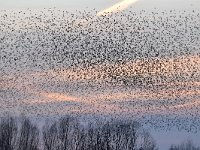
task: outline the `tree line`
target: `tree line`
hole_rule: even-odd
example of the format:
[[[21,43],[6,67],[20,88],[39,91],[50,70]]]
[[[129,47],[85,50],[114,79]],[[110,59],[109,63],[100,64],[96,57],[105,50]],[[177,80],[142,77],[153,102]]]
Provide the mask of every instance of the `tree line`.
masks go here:
[[[139,126],[137,122],[127,121],[109,121],[98,123],[89,123],[85,124],[80,121],[74,117],[66,116],[57,120],[46,123],[41,128],[35,123],[28,118],[18,119],[11,117],[6,117],[1,119],[0,124],[0,150],[152,150],[156,149],[156,145],[153,139],[147,131],[139,132]]]
[[[125,121],[115,120],[102,122],[88,123],[82,123],[79,119],[70,116],[66,116],[54,121],[46,122],[41,128],[35,123],[28,118],[17,119],[12,117],[5,117],[0,120],[0,150],[157,150],[155,141],[148,132],[142,129],[137,122],[129,121]],[[171,145],[170,150],[200,150],[200,148],[193,145],[191,141],[186,142],[179,145]]]

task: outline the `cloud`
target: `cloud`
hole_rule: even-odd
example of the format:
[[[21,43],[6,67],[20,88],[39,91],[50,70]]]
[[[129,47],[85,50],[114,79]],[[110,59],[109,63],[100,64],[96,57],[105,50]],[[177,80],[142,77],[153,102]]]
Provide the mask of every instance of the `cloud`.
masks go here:
[[[124,0],[108,8],[103,10],[98,13],[97,12],[97,16],[99,16],[103,15],[107,13],[113,13],[127,9],[129,6],[137,2],[139,0]]]
[[[52,102],[61,102],[63,101],[68,102],[66,101],[71,102],[75,102],[79,101],[79,98],[69,95],[60,93],[57,93],[53,92],[55,93],[47,92],[41,92],[40,95],[41,97],[45,98],[43,100],[42,98],[38,101],[35,102],[39,103],[37,102],[41,103]]]

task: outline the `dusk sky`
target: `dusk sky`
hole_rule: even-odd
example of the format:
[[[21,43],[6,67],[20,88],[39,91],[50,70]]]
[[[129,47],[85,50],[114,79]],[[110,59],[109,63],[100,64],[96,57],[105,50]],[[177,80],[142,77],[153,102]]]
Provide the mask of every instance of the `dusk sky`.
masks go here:
[[[72,10],[77,9],[85,9],[87,6],[90,10],[91,9],[95,8],[100,10],[111,6],[122,1],[118,0],[33,0],[35,1],[27,0],[0,0],[1,5],[0,6],[1,9],[7,9],[36,8],[42,8],[47,7],[45,8],[52,7],[63,8]],[[154,8],[167,9],[171,8],[171,9],[175,8],[188,9],[198,9],[200,6],[200,1],[198,0],[137,0],[137,2],[130,5],[131,6],[135,6],[136,9],[145,9]],[[126,1],[134,1],[132,0],[123,0]]]
[[[158,146],[167,149],[170,144],[176,144],[190,137],[195,144],[199,144],[196,137],[200,137],[200,91],[200,44],[199,40],[200,34],[200,0],[0,0],[0,45],[0,117],[8,113],[16,115],[43,116],[63,115],[68,113],[79,115],[110,116],[137,119],[149,127],[154,125],[166,129],[171,128],[177,130],[177,138],[175,132],[166,134],[164,130],[151,133],[158,142]],[[121,13],[116,13],[124,10],[131,10]],[[187,130],[192,130],[191,134],[187,134]],[[183,127],[184,133],[178,130]]]

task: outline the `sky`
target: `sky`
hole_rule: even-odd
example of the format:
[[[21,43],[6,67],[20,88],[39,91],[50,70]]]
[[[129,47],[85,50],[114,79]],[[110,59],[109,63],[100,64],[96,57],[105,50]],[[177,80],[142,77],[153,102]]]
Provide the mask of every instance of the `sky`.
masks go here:
[[[120,2],[125,1],[135,8],[136,9],[152,9],[156,8],[161,9],[196,9],[200,8],[200,1],[198,0],[33,0],[35,1],[29,0],[0,0],[0,9],[13,9],[32,8],[36,9],[41,8],[47,8],[52,7],[63,8],[71,10],[80,9],[85,9],[87,6],[90,10],[94,8],[98,10],[103,10],[112,6]]]
[[[49,113],[56,111],[59,113],[65,112],[67,108],[71,111],[72,109],[75,113],[80,107],[84,113],[94,112],[94,110],[100,110],[105,113],[110,113],[109,109],[110,110],[114,111],[117,106],[118,99],[124,99],[123,103],[120,101],[124,106],[126,108],[125,102],[129,100],[134,98],[130,96],[132,94],[136,100],[140,98],[145,105],[148,101],[144,100],[142,96],[148,96],[150,100],[149,101],[157,101],[154,97],[150,97],[149,93],[138,93],[141,95],[134,94],[138,91],[128,91],[128,94],[123,91],[121,91],[125,93],[121,93],[117,91],[109,91],[103,95],[102,95],[97,92],[90,95],[77,95],[77,93],[67,94],[59,94],[63,91],[56,87],[60,87],[65,86],[61,83],[65,82],[66,77],[64,75],[60,77],[55,73],[50,71],[45,74],[34,74],[26,76],[18,77],[17,82],[16,91],[11,91],[11,93],[14,93],[11,100],[9,94],[9,89],[2,83],[2,87],[6,89],[5,96],[8,92],[8,100],[6,100],[1,103],[1,107],[4,108],[9,105],[8,109],[12,109],[16,107],[16,111],[21,109],[25,113],[29,112],[34,114],[36,110],[40,113],[43,111]],[[15,9],[39,9],[53,7],[64,9],[71,11],[88,9],[89,10],[94,8],[100,12],[96,15],[100,15],[105,12],[116,12],[116,9],[123,10],[132,7],[131,10],[152,10],[156,9],[163,10],[175,9],[180,10],[194,10],[192,9],[200,10],[200,0],[0,0],[0,10]],[[179,105],[170,107],[170,113],[181,113],[185,110],[193,112],[193,104],[199,104],[198,98],[196,101],[192,100],[192,101],[180,107]],[[182,97],[189,97],[200,93],[199,89],[196,93],[187,93],[183,91],[178,91],[181,93],[174,93],[179,96],[182,95]],[[46,87],[50,87],[53,89],[44,88],[45,90],[54,92],[50,92],[40,91],[40,88],[32,88],[36,85]],[[164,136],[159,133],[155,133],[156,139],[165,139],[166,133]],[[155,103],[156,107],[151,110],[147,113],[155,111],[156,112],[160,106],[160,103]],[[96,96],[99,98],[97,103],[91,102],[87,99],[91,99]],[[116,102],[108,106],[103,99],[111,101]],[[52,78],[56,81],[61,81],[59,86],[54,83],[54,85],[49,85],[55,81]],[[20,92],[24,87],[26,84],[26,95]],[[31,80],[32,77],[37,78],[38,77],[39,84],[35,80]],[[73,72],[70,70],[76,76],[77,72],[80,73],[80,71],[76,70]],[[4,80],[10,81],[11,76],[10,79],[7,75]],[[171,93],[170,89],[166,91],[166,98],[168,96],[167,93]],[[15,102],[17,100],[21,100],[17,106]],[[169,140],[169,141],[166,146],[173,142]],[[196,61],[196,63],[200,61],[199,57]],[[23,86],[20,86],[20,84],[23,80]],[[195,84],[199,87],[199,81]],[[120,110],[126,112],[122,109],[120,106]],[[167,137],[170,139],[171,134]],[[45,108],[44,105],[49,105]],[[68,73],[67,69],[63,74],[66,72]],[[78,74],[76,79],[78,81]],[[72,89],[66,89],[69,91]],[[137,110],[141,112],[143,110]],[[157,142],[162,142],[161,140]],[[179,111],[176,110],[179,108]],[[11,83],[14,87],[13,83]],[[19,98],[16,96],[17,94]],[[80,97],[82,98],[80,101]],[[6,85],[10,86],[9,84]],[[116,101],[113,100],[117,99]],[[182,135],[178,136],[181,137]]]

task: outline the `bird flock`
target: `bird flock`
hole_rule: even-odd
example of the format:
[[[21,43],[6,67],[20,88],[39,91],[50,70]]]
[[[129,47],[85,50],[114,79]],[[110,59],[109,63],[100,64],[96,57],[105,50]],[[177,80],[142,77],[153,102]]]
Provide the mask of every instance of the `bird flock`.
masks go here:
[[[147,12],[143,10],[136,12],[129,10],[121,12],[96,15],[97,11],[93,10],[89,11],[77,11],[73,13],[63,10],[59,10],[54,8],[39,10],[33,10],[29,9],[21,11],[9,10],[0,10],[0,111],[1,116],[7,113],[16,115],[25,114],[31,116],[54,116],[68,114],[75,114],[81,116],[132,118],[140,121],[149,126],[165,128],[174,127],[190,131],[198,131],[200,128],[200,101],[200,13],[197,11],[175,11],[177,10],[154,12]]]

